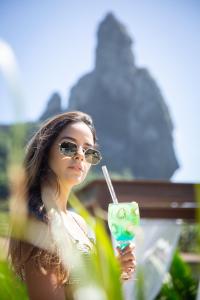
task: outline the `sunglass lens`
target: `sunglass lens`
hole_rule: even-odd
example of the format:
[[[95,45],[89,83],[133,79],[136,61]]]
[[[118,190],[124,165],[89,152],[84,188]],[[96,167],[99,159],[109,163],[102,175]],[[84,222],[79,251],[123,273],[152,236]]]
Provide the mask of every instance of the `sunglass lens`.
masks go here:
[[[69,157],[73,157],[77,152],[77,146],[75,143],[69,142],[64,142],[60,144],[60,152],[64,155]],[[85,158],[88,163],[95,165],[99,163],[102,157],[101,156],[100,152],[94,149],[90,149],[90,148],[85,151]]]
[[[86,161],[94,165],[98,164],[99,163],[101,159],[101,156],[100,152],[94,149],[87,149],[85,153],[85,157]]]
[[[63,155],[71,157],[74,156],[77,151],[77,145],[73,143],[69,142],[63,142],[60,146],[60,150]]]

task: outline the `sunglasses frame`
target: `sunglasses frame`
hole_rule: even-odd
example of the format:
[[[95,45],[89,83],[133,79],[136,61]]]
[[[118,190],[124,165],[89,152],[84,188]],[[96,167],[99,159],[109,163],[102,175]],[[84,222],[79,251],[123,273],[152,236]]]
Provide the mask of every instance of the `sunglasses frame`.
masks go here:
[[[58,144],[60,153],[65,156],[67,157],[71,157],[71,158],[75,156],[77,154],[79,146],[78,148],[78,146],[75,142],[69,141],[63,141],[63,142]],[[91,147],[86,149],[85,149],[81,147],[84,154],[84,155],[86,162],[91,163],[89,164],[96,165],[101,161],[102,157],[100,151]],[[67,155],[63,152],[65,151],[62,151],[62,144],[65,143],[69,143],[76,146],[76,152],[75,152],[71,155]],[[93,150],[97,152],[99,156],[99,159],[97,163],[92,163],[88,161],[87,161],[87,157],[86,155],[88,150]]]

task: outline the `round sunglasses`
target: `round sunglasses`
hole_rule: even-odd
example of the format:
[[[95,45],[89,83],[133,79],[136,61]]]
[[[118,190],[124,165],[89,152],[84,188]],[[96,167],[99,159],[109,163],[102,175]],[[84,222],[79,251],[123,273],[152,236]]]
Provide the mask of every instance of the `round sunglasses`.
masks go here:
[[[61,143],[60,142],[59,147],[60,153],[68,157],[72,157],[76,155],[78,151],[78,145],[75,143],[67,141],[65,141]],[[93,165],[97,165],[100,161],[102,159],[101,154],[98,150],[92,148],[88,148],[86,149],[82,148],[83,152],[84,152],[85,160],[89,163]]]

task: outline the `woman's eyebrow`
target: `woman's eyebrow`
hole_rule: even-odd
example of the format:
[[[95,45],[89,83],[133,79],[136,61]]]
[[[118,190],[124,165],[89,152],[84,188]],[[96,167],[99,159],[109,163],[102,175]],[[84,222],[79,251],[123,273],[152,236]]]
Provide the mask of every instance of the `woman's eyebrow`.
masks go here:
[[[60,138],[60,142],[63,140],[68,139],[66,140],[70,140],[76,143],[77,143],[77,140],[75,138],[67,136],[64,136]],[[89,146],[91,147],[93,147],[95,146],[91,144],[86,142],[86,143],[83,144]]]

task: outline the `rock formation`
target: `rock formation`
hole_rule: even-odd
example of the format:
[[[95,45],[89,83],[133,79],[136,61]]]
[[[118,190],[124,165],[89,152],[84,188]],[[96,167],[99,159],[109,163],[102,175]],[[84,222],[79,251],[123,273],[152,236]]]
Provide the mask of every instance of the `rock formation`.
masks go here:
[[[96,61],[94,70],[80,78],[78,82],[71,90],[68,110],[80,110],[88,113],[92,115],[96,127],[103,156],[103,164],[106,164],[110,170],[120,173],[125,169],[129,169],[136,178],[163,179],[169,179],[178,167],[178,163],[174,152],[173,143],[173,126],[169,112],[159,88],[155,81],[151,76],[147,69],[140,68],[136,65],[131,47],[132,40],[124,27],[110,12],[101,23],[98,30],[98,41],[96,51]]]
[[[58,114],[62,112],[61,103],[61,98],[60,96],[56,91],[50,98],[48,102],[47,107],[44,112],[40,118],[40,121],[46,120],[46,119],[51,117],[52,116],[56,114]]]

